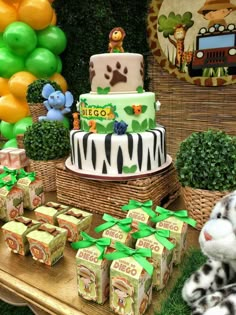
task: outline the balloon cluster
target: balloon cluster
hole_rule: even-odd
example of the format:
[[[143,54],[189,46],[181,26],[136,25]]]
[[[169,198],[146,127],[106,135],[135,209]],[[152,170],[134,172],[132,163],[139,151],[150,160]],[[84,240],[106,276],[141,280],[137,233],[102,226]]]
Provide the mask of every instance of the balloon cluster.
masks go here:
[[[27,127],[33,121],[28,117],[29,111],[26,96],[28,85],[39,78],[47,78],[58,83],[61,87],[63,91],[67,91],[67,84],[65,79],[60,73],[62,69],[62,63],[59,55],[63,52],[66,47],[67,42],[65,34],[60,28],[56,26],[56,15],[51,5],[52,0],[0,0],[0,101],[0,120],[2,120],[0,128],[2,134],[9,139],[14,139],[20,131],[22,134],[22,124]],[[14,124],[18,123],[21,127],[19,128]]]

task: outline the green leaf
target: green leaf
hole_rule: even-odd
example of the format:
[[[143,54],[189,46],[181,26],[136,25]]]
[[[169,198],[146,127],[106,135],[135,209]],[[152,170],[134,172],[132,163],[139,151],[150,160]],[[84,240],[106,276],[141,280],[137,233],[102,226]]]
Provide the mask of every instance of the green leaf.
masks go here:
[[[143,93],[144,91],[142,86],[138,86],[140,87],[137,87],[136,91],[139,93]]]
[[[124,108],[125,112],[129,115],[134,115],[134,112],[132,107],[130,106],[128,106]]]
[[[148,129],[148,122],[146,118],[141,124],[141,130],[144,131]]]
[[[153,119],[149,118],[149,129],[154,129],[156,125],[155,121]]]
[[[98,133],[102,134],[106,134],[106,127],[101,124],[100,125],[97,121],[96,125],[96,129]]]
[[[89,126],[86,120],[84,120],[83,129],[85,132],[89,132],[90,127]]]
[[[142,105],[142,113],[145,113],[147,109],[147,106],[146,105]]]
[[[106,127],[106,133],[113,133],[114,131],[114,122],[113,121],[109,123]]]
[[[127,174],[131,173],[135,173],[137,169],[137,165],[132,165],[131,167],[125,166],[124,165],[122,169],[123,173]]]
[[[140,132],[141,130],[141,126],[139,122],[135,120],[133,120],[132,123],[132,130],[135,132]]]
[[[110,91],[110,87],[107,87],[103,89],[104,88],[98,87],[97,89],[97,93],[100,94],[104,95],[109,93]]]

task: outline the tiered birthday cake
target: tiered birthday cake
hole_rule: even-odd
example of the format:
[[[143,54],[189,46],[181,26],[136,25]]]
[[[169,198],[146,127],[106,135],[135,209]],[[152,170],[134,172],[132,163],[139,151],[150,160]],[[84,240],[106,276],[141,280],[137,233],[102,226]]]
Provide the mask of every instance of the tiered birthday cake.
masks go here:
[[[130,176],[137,176],[155,172],[167,162],[165,142],[165,127],[156,124],[156,107],[155,94],[143,91],[144,66],[143,55],[132,53],[116,53],[107,53],[90,56],[90,74],[91,92],[89,93],[80,95],[79,101],[77,106],[80,113],[80,129],[71,131],[70,135],[71,147],[71,160],[66,162],[68,167],[85,175],[120,178]]]

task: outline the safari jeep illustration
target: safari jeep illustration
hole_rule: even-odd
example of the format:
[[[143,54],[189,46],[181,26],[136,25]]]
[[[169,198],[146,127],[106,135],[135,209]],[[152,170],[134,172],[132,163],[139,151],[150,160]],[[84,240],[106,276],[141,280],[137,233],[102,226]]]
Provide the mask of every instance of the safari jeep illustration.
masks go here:
[[[78,266],[78,293],[84,298],[88,300],[91,300],[96,301],[97,299],[97,293],[96,278],[94,272],[82,265]]]
[[[128,314],[130,315],[134,315],[133,306],[134,301],[133,299],[134,289],[132,285],[127,281],[127,279],[120,277],[114,277],[112,280],[112,291],[113,293],[111,299],[112,299],[111,303],[111,307],[117,314],[124,315]]]

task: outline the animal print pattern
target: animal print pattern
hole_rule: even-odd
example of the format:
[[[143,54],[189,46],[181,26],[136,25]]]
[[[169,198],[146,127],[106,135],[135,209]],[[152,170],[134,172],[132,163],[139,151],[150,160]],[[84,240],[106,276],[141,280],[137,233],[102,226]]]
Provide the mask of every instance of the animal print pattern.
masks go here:
[[[202,266],[194,273],[190,277],[185,283],[182,292],[182,297],[192,309],[192,315],[236,315],[236,256],[235,252],[236,238],[236,190],[220,200],[213,209],[209,221],[203,227],[199,239],[202,250],[209,258],[206,263]],[[221,232],[219,227],[223,227]],[[228,240],[229,244],[223,240]]]

